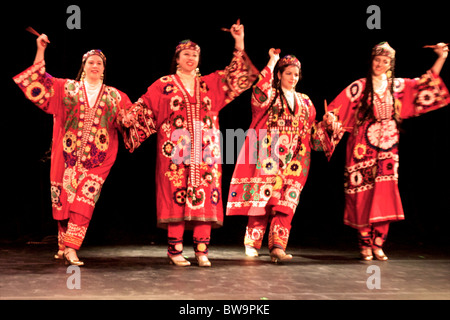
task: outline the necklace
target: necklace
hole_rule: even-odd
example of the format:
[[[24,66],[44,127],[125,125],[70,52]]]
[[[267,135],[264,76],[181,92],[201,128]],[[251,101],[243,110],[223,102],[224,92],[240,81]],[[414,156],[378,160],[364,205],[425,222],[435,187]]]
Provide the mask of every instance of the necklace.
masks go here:
[[[94,106],[98,96],[100,92],[100,90],[102,86],[102,82],[98,82],[97,84],[92,84],[85,80],[83,81],[86,92],[87,98],[89,103],[88,104],[89,107],[93,107]]]
[[[191,136],[191,150],[189,170],[190,170],[190,182],[193,187],[197,187],[201,184],[200,168],[202,161],[202,130],[200,114],[201,99],[200,92],[200,81],[198,77],[192,79],[195,86],[196,98],[195,105],[191,104],[189,99],[182,85],[178,83],[177,77],[173,75],[172,78],[175,83],[179,88],[182,94],[186,104],[186,110],[188,130]]]
[[[286,99],[287,105],[292,114],[294,114],[295,110],[295,98],[294,91],[292,90],[286,90],[282,89],[283,91],[283,93]]]
[[[183,85],[190,95],[191,95],[192,97],[195,86],[195,74],[190,73],[188,74],[184,73],[179,70],[176,71],[178,72],[176,72],[180,79]]]
[[[386,74],[384,74],[380,77],[374,77],[372,78],[374,91],[378,94],[382,96],[385,92],[388,85],[388,82]]]

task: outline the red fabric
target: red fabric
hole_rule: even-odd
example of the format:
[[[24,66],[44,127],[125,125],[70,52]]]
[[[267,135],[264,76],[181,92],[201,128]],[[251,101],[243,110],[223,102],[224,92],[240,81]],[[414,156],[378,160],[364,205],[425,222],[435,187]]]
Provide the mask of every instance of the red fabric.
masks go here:
[[[443,107],[450,102],[450,96],[446,87],[441,78],[434,75],[429,72],[420,78],[414,79],[395,79],[394,86],[394,99],[390,97],[389,84],[383,98],[376,94],[373,100],[375,120],[365,122],[357,127],[355,123],[355,114],[362,99],[365,86],[365,78],[355,81],[339,94],[335,100],[328,106],[328,110],[334,112],[350,135],[347,142],[347,149],[345,171],[345,184],[346,204],[344,216],[344,223],[355,228],[367,227],[378,222],[404,220],[404,214],[398,187],[398,177],[399,155],[398,151],[399,133],[396,123],[393,119],[394,107],[394,100],[399,110],[400,118],[406,118],[416,116]]]
[[[194,251],[198,254],[208,254],[208,247],[210,242],[211,228],[211,223],[205,222],[196,221],[191,223],[191,225],[193,228],[193,243]],[[169,242],[168,253],[170,255],[177,255],[182,253],[182,249],[183,237],[185,229],[185,221],[180,221],[182,222],[169,223],[167,227],[168,227],[168,244]]]
[[[88,226],[89,226],[90,220],[82,215],[72,212],[70,214],[70,218],[66,220],[58,220],[58,242],[59,250],[64,250],[66,246],[78,250],[79,250],[84,240]]]
[[[32,66],[13,78],[16,83],[24,93],[26,97],[44,111],[53,115],[53,138],[50,175],[51,183],[52,210],[54,219],[65,220],[70,218],[70,212],[74,212],[90,219],[104,183],[116,158],[118,146],[118,137],[117,130],[121,128],[116,125],[116,117],[119,111],[131,103],[127,95],[112,87],[103,86],[95,105],[89,106],[83,82],[71,80],[54,78],[46,72],[44,60]]]
[[[363,227],[358,229],[359,239],[359,244],[361,248],[365,248],[370,247],[374,249],[382,247],[387,237],[389,229],[390,223],[388,222],[382,222],[378,223],[375,223],[367,227]]]
[[[265,232],[268,225],[270,222],[269,235],[269,250],[275,248],[279,248],[286,250],[291,228],[291,224],[293,215],[287,215],[276,211],[274,215],[268,213],[263,216],[250,216],[247,224],[246,233],[244,240],[244,244],[253,247],[257,249],[261,248]]]
[[[256,76],[250,61],[244,52],[235,51],[230,67],[196,79],[195,93],[188,93],[178,75],[171,75],[160,78],[149,87],[147,91],[131,108],[131,113],[123,117],[125,124],[130,127],[125,132],[125,143],[131,152],[153,133],[157,131],[156,173],[157,223],[159,227],[166,228],[169,223],[187,221],[186,227],[191,227],[191,222],[197,221],[208,222],[214,227],[220,227],[223,223],[223,215],[221,181],[222,170],[221,165],[219,120],[218,115],[220,110],[245,90],[249,88]]]
[[[207,222],[192,222],[193,232],[193,239],[210,239],[211,229],[211,224]],[[170,223],[168,225],[168,238],[173,239],[179,241],[183,241],[183,237],[185,229],[185,223],[183,220],[182,222]]]
[[[253,89],[252,102],[252,109],[253,119],[244,144],[237,161],[231,182],[227,206],[227,215],[236,215],[259,216],[265,215],[267,209],[282,212],[288,215],[293,215],[298,205],[301,193],[308,177],[312,150],[323,151],[331,153],[334,148],[334,137],[329,137],[323,124],[315,122],[316,112],[313,104],[307,95],[300,93],[295,93],[295,104],[289,108],[286,100],[282,97],[272,88],[273,76],[271,69],[267,66],[261,73],[259,80]]]

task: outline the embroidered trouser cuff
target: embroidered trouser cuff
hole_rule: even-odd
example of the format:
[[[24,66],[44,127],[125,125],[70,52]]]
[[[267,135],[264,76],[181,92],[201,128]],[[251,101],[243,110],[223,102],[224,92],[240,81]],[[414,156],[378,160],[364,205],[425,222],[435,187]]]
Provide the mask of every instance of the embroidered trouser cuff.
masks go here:
[[[259,250],[261,248],[266,228],[270,218],[273,218],[270,224],[269,237],[269,250],[276,248],[286,250],[287,244],[289,237],[291,226],[292,216],[277,212],[276,212],[274,216],[264,215],[266,216],[255,216],[249,217],[249,219],[244,240],[244,245],[252,247]]]
[[[205,254],[206,256],[208,253],[208,249],[210,241],[211,227],[211,222],[193,222],[193,242],[194,250],[197,255]],[[183,238],[185,227],[185,222],[178,222],[176,223],[169,223],[168,228],[168,254],[172,256],[182,254],[183,248]]]
[[[358,229],[359,246],[362,250],[362,248],[371,248],[375,249],[378,248],[382,248],[383,245],[387,237],[389,228],[389,222],[381,222],[379,223],[375,223],[367,227],[363,227]]]
[[[77,213],[71,212],[70,214],[70,218],[66,220],[58,220],[58,244],[59,250],[63,250],[68,247],[79,250],[85,238],[87,229],[91,220]]]

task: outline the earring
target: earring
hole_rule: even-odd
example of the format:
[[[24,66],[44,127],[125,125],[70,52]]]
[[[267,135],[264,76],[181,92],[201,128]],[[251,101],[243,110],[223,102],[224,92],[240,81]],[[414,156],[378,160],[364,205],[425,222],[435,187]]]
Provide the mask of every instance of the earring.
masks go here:
[[[104,74],[102,74],[100,78],[103,82],[104,76]]]
[[[84,71],[83,71],[80,78],[81,81],[84,81],[85,77],[86,76]]]
[[[389,69],[386,73],[387,78],[391,78],[392,76],[392,71],[390,70]]]
[[[201,77],[201,74],[199,69],[197,66],[196,71],[196,73],[197,77]]]

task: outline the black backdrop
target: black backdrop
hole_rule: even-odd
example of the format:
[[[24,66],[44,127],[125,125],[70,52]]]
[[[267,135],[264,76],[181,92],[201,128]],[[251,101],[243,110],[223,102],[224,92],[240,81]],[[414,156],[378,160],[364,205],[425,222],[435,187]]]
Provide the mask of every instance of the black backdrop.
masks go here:
[[[382,41],[388,41],[397,51],[396,76],[407,78],[419,76],[432,66],[437,56],[429,49],[422,49],[423,45],[450,41],[449,17],[443,1],[412,3],[408,1],[371,2],[365,1],[349,2],[291,1],[267,3],[263,1],[220,2],[202,1],[73,2],[59,1],[55,3],[23,2],[16,1],[2,11],[2,97],[6,97],[2,104],[2,176],[0,238],[3,242],[39,241],[46,236],[56,234],[56,225],[51,216],[49,176],[50,163],[41,161],[51,142],[52,118],[26,100],[11,78],[32,64],[36,48],[35,37],[24,30],[28,26],[47,34],[51,42],[46,53],[47,71],[55,77],[75,79],[83,53],[94,48],[102,49],[108,59],[106,83],[127,93],[132,101],[136,101],[157,78],[168,73],[174,49],[180,40],[190,38],[202,47],[201,73],[206,74],[225,67],[230,61],[234,40],[219,28],[230,27],[239,17],[244,25],[246,50],[256,67],[261,70],[267,62],[270,47],[282,48],[282,54],[294,54],[302,61],[303,79],[296,89],[309,95],[316,107],[318,120],[323,116],[323,99],[330,101],[352,81],[365,76],[371,47]],[[450,107],[414,119],[404,120],[401,136],[399,184],[407,220],[391,224],[390,240],[399,242],[437,245],[449,242],[449,222],[450,174],[447,166],[450,153],[449,131]],[[152,137],[133,154],[128,153],[121,142],[118,158],[104,186],[85,242],[96,244],[108,244],[165,242],[165,232],[156,228],[154,173],[155,166],[156,138]],[[304,245],[355,244],[354,230],[343,225],[343,175],[345,144],[343,140],[329,163],[321,153],[313,153],[310,174],[294,219],[290,243]],[[220,129],[247,129],[251,119],[249,90],[227,106],[220,114]],[[212,244],[241,244],[246,221],[244,217],[226,217],[224,227],[213,231]],[[381,8],[381,30],[369,30],[365,23],[370,15],[365,11],[373,3]],[[65,11],[74,3],[81,9],[81,29],[69,30],[65,24],[70,15]],[[223,196],[225,205],[234,164],[223,164]],[[450,86],[450,67],[447,62],[441,74],[446,84]]]

